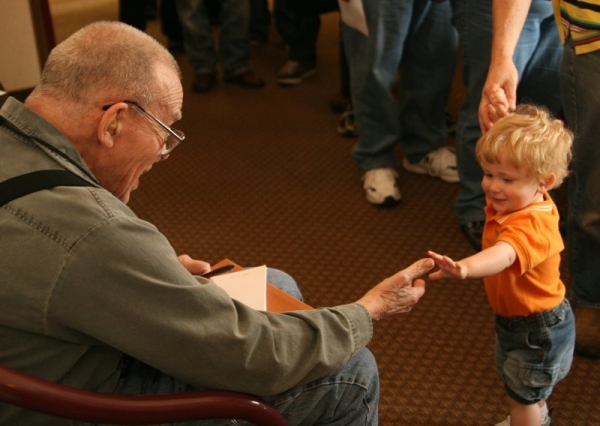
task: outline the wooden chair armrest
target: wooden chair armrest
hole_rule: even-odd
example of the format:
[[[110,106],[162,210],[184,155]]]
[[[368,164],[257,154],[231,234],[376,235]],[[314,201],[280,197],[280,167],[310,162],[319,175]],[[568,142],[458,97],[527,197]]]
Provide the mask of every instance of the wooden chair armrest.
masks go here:
[[[0,366],[0,401],[34,411],[54,416],[94,423],[123,424],[151,424],[197,420],[229,418],[246,420],[260,426],[283,426],[287,424],[281,413],[258,397],[242,393],[226,391],[197,391],[173,394],[153,395],[126,395],[102,393],[82,390],[40,379],[4,366]]]

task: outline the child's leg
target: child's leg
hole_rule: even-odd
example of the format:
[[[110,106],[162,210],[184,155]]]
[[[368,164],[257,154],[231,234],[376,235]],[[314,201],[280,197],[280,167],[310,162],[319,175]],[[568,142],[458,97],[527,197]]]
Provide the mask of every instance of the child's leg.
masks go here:
[[[546,424],[546,420],[548,413],[545,401],[541,400],[536,403],[527,405],[519,403],[515,399],[508,397],[510,412],[510,426],[538,426]]]

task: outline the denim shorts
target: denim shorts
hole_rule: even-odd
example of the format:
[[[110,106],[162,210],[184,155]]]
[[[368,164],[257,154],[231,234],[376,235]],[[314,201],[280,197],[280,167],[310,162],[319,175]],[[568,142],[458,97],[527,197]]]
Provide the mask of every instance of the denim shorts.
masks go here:
[[[519,403],[529,405],[548,398],[554,386],[567,375],[572,362],[575,342],[575,328],[574,317],[569,303],[566,299],[555,308],[525,317],[508,317],[496,316],[496,346],[495,355],[496,367],[504,384],[508,395]]]

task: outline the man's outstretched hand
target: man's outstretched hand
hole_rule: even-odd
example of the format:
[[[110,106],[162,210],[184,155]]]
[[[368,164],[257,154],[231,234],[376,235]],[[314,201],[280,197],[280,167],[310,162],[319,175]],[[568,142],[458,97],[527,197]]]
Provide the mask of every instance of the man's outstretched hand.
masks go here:
[[[379,320],[388,316],[408,312],[419,300],[423,295],[425,291],[425,281],[418,278],[432,269],[435,264],[433,260],[425,258],[417,261],[408,267],[392,276],[387,278],[367,292],[364,296],[357,301],[365,307],[373,320]]]

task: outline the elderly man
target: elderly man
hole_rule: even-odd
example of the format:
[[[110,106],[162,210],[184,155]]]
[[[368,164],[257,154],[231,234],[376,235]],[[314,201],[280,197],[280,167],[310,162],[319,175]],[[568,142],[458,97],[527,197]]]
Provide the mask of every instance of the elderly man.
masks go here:
[[[203,388],[229,389],[261,395],[280,410],[291,424],[377,425],[379,385],[376,363],[365,346],[371,338],[373,322],[390,315],[408,311],[424,293],[424,281],[415,279],[433,267],[432,260],[422,260],[378,284],[355,303],[329,308],[278,314],[257,311],[235,301],[210,281],[193,275],[208,271],[211,265],[176,254],[166,239],[154,226],[136,217],[126,204],[144,172],[169,155],[185,136],[170,126],[180,118],[183,96],[178,65],[166,49],[146,34],[119,22],[97,22],[82,29],[51,51],[40,82],[23,105],[10,97],[0,112],[0,205],[0,268],[4,272],[0,289],[0,363],[52,381],[92,390],[121,393],[154,393]],[[60,421],[4,405],[0,407],[0,423],[38,424]],[[298,297],[299,293],[292,278],[280,271],[269,270],[268,280]],[[12,195],[6,188],[25,179],[50,189],[27,193],[20,184]]]

